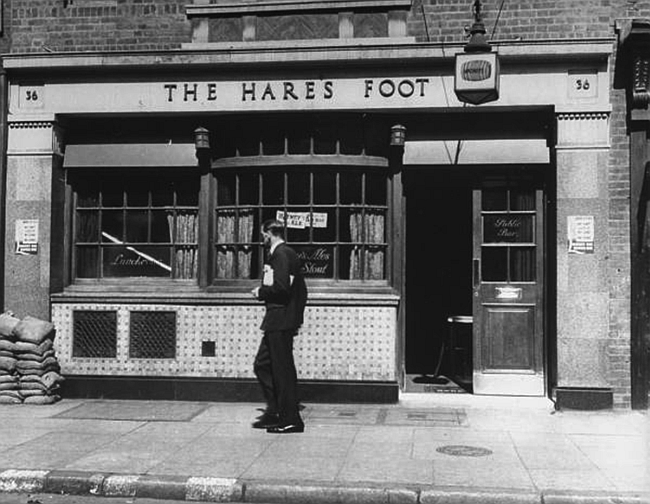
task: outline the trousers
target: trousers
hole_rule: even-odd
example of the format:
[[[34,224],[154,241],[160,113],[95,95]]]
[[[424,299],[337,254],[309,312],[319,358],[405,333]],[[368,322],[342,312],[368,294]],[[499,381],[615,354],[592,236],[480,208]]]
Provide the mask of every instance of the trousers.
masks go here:
[[[261,341],[254,363],[254,371],[263,393],[267,404],[267,412],[279,414],[280,425],[302,424],[302,420],[299,413],[297,390],[297,376],[293,354],[293,341],[296,331],[266,331]]]

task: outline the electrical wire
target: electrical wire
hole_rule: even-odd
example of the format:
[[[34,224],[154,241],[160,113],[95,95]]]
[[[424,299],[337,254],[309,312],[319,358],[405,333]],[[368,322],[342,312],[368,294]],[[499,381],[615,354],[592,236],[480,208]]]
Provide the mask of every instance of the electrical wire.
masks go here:
[[[505,2],[505,0],[502,0],[499,8],[495,22],[490,36],[490,40],[492,40],[493,39],[496,32],[496,29],[499,22],[501,13]]]

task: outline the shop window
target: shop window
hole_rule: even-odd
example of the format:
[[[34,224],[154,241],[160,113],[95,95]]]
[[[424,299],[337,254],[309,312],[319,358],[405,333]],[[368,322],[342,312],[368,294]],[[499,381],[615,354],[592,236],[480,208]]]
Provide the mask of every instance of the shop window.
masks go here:
[[[68,180],[73,192],[73,263],[76,279],[102,279],[136,277],[186,279],[196,279],[198,270],[198,217],[199,175],[192,170],[174,171],[146,169],[116,170],[82,170],[69,170]]]
[[[215,212],[216,231],[214,244],[216,261],[215,280],[259,278],[264,259],[264,252],[260,237],[261,223],[267,219],[276,218],[286,223],[286,240],[295,248],[302,260],[307,277],[340,280],[385,280],[387,244],[386,231],[388,188],[387,174],[384,169],[337,165],[333,167],[306,165],[259,170],[251,167],[234,171],[217,171]]]

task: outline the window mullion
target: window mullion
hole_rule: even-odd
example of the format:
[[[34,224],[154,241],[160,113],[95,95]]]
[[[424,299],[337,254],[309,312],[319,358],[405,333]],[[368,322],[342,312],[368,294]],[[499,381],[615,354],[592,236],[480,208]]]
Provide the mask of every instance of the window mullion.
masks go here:
[[[340,275],[339,267],[340,261],[340,250],[341,246],[340,237],[340,171],[337,169],[335,176],[335,242],[334,265],[334,276],[335,280],[340,280]]]

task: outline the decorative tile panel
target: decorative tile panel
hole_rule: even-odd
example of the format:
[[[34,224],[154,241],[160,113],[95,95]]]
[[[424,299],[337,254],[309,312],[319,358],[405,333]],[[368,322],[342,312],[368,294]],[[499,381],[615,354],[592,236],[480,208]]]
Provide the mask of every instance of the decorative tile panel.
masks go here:
[[[182,306],[169,305],[56,303],[52,305],[52,320],[56,328],[55,348],[64,374],[248,378],[254,378],[253,363],[262,334],[259,328],[265,309],[258,305]],[[395,378],[396,311],[394,307],[324,306],[309,306],[305,314],[305,323],[295,340],[294,351],[299,378],[317,380],[387,381]],[[176,313],[176,357],[171,359],[130,359],[129,354],[130,319],[132,312],[157,312]],[[115,358],[73,357],[73,311],[115,311],[117,315],[117,354]],[[214,342],[215,356],[202,356],[202,348],[205,341]]]

